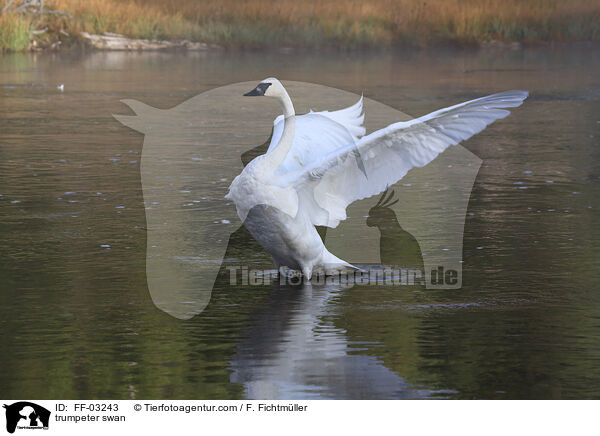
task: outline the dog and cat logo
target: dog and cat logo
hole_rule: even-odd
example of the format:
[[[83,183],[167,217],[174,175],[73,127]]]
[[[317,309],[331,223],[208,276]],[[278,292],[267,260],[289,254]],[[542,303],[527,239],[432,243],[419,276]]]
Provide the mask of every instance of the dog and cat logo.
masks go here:
[[[6,430],[10,433],[14,433],[16,429],[48,429],[51,412],[45,408],[32,402],[22,401],[7,405],[2,406],[6,409]]]

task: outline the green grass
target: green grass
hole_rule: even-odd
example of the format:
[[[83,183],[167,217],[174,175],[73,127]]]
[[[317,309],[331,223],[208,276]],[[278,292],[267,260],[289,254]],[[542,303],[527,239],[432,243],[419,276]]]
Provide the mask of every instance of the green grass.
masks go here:
[[[6,13],[0,16],[0,49],[14,51],[22,51],[28,48],[30,45],[33,27],[33,23],[30,17],[12,13]]]

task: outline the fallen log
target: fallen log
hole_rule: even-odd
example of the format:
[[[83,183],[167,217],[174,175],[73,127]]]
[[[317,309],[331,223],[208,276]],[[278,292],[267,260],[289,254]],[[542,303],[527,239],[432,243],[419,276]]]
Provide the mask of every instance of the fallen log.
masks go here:
[[[81,35],[89,45],[96,49],[107,50],[135,51],[154,50],[178,49],[193,50],[205,50],[219,47],[215,45],[199,42],[194,42],[186,40],[178,41],[152,40],[129,38],[119,34],[106,32],[101,35],[90,34],[82,31]]]

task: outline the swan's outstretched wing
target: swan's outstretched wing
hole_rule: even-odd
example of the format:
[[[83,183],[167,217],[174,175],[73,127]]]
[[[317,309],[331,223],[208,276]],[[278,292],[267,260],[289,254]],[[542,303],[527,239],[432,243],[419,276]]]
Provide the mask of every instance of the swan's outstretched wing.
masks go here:
[[[355,144],[364,133],[365,129],[362,125],[364,120],[363,109],[363,97],[353,105],[341,110],[331,112],[327,111],[315,112],[311,111],[307,114],[295,116],[295,131],[293,143],[289,153],[279,168],[280,172],[284,174],[297,172],[320,161],[322,157],[333,151],[351,144]],[[279,115],[275,120],[271,139],[267,153],[271,152],[279,142],[283,131],[284,123],[283,115]]]
[[[316,112],[310,111],[309,114],[313,113],[324,116],[340,124],[346,128],[354,138],[356,140],[361,137],[367,132],[363,125],[364,121],[363,106],[363,96],[353,105],[343,109],[335,111],[324,111]]]
[[[279,174],[283,175],[300,171],[321,161],[324,156],[348,145],[356,145],[356,140],[344,126],[322,115],[315,113],[311,113],[295,117],[295,131],[291,148],[284,160],[278,168]],[[273,138],[276,146],[281,136],[283,121],[274,127]],[[271,146],[267,152],[271,152],[275,146]]]
[[[287,183],[297,188],[299,196],[309,202],[306,207],[314,224],[335,227],[346,218],[346,207],[354,201],[376,195],[405,176],[411,168],[425,166],[447,148],[471,137],[496,120],[506,117],[510,112],[504,108],[520,106],[529,93],[523,91],[508,91],[473,100],[436,111],[422,117],[408,121],[395,123],[363,137],[357,144],[350,144],[321,156],[312,164],[289,176]],[[356,159],[357,150],[361,159]],[[360,169],[360,163],[365,167]]]
[[[309,128],[305,131],[309,131],[320,133],[326,133],[326,128],[332,124],[326,121],[332,121],[346,129],[355,142],[365,134],[366,130],[363,125],[364,121],[363,106],[363,96],[355,104],[343,109],[335,111],[323,111],[315,112],[311,110],[306,114],[296,116],[296,122],[308,121],[305,125],[295,127],[301,135],[304,131],[304,127]],[[271,151],[278,143],[282,135],[284,124],[284,116],[280,115],[275,118],[273,130],[268,151]],[[305,144],[298,144],[299,148],[304,148]],[[297,144],[293,144],[292,152],[296,148]],[[348,144],[339,144],[338,147],[341,146]],[[323,122],[318,123],[319,120]],[[313,147],[313,153],[315,148]]]

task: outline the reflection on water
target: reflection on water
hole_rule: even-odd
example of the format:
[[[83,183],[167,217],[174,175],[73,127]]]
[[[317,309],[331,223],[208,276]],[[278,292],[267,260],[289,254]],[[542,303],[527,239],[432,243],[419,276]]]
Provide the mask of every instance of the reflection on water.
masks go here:
[[[1,343],[3,351],[0,390],[11,398],[420,398],[425,396],[459,398],[595,398],[599,397],[600,303],[595,284],[600,276],[598,245],[600,102],[600,59],[595,48],[488,52],[294,53],[177,54],[145,53],[29,54],[0,56],[0,253]],[[324,285],[301,288],[272,285],[230,287],[227,265],[246,264],[272,269],[268,256],[243,227],[232,235],[209,305],[203,313],[188,321],[175,320],[157,309],[149,299],[145,273],[146,227],[139,168],[142,136],[113,120],[111,113],[125,113],[120,99],[131,98],[167,109],[213,87],[270,76],[323,84],[351,91],[417,115],[491,92],[512,89],[528,89],[532,95],[518,112],[463,144],[483,160],[469,204],[464,239],[463,288],[456,290],[429,290],[419,286],[358,285],[348,288]],[[384,200],[371,214],[371,229],[381,234],[381,259],[390,264],[419,262],[419,252],[407,237],[407,258],[396,259],[386,248],[407,230],[394,223]],[[64,93],[55,87],[64,82]]]
[[[231,363],[231,382],[243,384],[245,397],[252,399],[302,399],[343,398],[364,399],[419,398],[429,396],[431,392],[413,387],[376,357],[357,353],[377,343],[353,341],[347,337],[345,329],[336,326],[332,320],[339,316],[337,303],[343,293],[351,291],[335,286],[306,284],[296,287],[275,285],[267,303],[249,318],[248,325],[238,343],[236,352]]]

